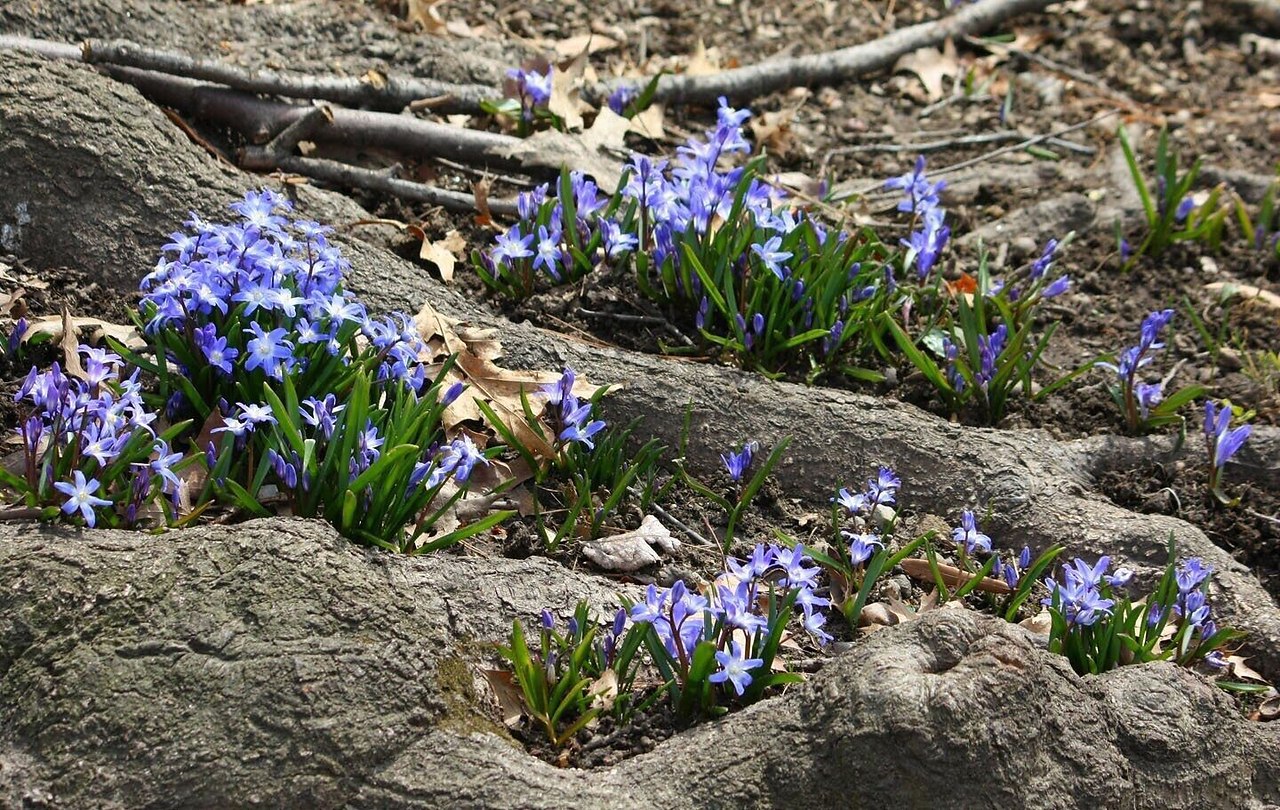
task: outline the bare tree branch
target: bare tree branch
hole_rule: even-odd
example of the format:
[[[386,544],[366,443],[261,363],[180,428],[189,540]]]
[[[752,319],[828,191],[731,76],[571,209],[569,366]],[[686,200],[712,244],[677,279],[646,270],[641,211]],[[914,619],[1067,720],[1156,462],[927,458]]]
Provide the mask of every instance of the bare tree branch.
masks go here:
[[[750,100],[769,93],[806,85],[835,84],[892,66],[902,56],[924,47],[937,46],[947,39],[988,30],[1014,16],[1041,11],[1056,0],[979,0],[941,19],[900,29],[873,41],[829,52],[774,60],[715,74],[694,76],[668,75],[659,80],[654,100],[665,103],[706,103],[723,96],[739,101]],[[624,79],[596,86],[590,95],[597,102],[618,86],[629,86],[639,91],[648,80]]]
[[[481,100],[502,96],[499,88],[472,84],[464,85],[414,77],[390,75],[374,72],[364,77],[316,76],[239,68],[216,60],[193,57],[179,52],[148,48],[123,40],[104,41],[91,39],[82,43],[80,59],[88,64],[107,64],[141,69],[218,83],[241,91],[296,98],[325,100],[350,106],[397,111],[420,99],[433,99],[432,109],[441,113],[479,112]]]
[[[241,152],[241,165],[245,168],[264,170],[279,170],[312,178],[330,184],[379,192],[407,200],[439,206],[449,211],[462,212],[473,212],[477,210],[476,201],[472,194],[444,189],[398,178],[389,173],[353,166],[336,161],[275,153],[264,147],[249,147]],[[512,216],[516,215],[516,205],[513,201],[489,199],[488,204],[489,210],[496,215]]]

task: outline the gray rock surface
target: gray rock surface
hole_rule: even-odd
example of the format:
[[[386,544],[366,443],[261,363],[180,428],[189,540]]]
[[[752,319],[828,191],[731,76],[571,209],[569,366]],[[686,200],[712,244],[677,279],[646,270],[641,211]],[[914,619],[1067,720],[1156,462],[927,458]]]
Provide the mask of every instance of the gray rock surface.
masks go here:
[[[1129,667],[1101,677],[1081,678],[1025,630],[960,609],[945,609],[876,633],[791,692],[713,723],[702,724],[609,771],[558,770],[523,753],[494,719],[476,674],[514,617],[532,620],[544,603],[565,607],[581,597],[606,610],[615,599],[606,584],[542,560],[478,559],[455,554],[413,559],[357,549],[320,522],[281,519],[155,535],[0,526],[0,655],[0,802],[8,806],[97,807],[735,807],[862,806],[949,807],[1247,807],[1280,800],[1280,727],[1242,720],[1230,699],[1196,674],[1169,666]]]
[[[1082,680],[1019,629],[962,612],[939,611],[913,623],[881,631],[787,695],[687,733],[607,772],[558,771],[525,756],[490,717],[469,669],[486,661],[515,616],[532,617],[546,603],[566,610],[580,595],[604,605],[613,598],[610,584],[539,561],[484,560],[453,555],[411,561],[357,550],[317,523],[278,521],[231,528],[210,527],[162,536],[0,527],[0,804],[62,807],[387,806],[586,807],[821,806],[1206,807],[1278,803],[1278,728],[1243,722],[1230,702],[1196,675],[1166,667],[1140,667]],[[727,369],[595,348],[524,325],[502,325],[509,366],[555,368],[568,362],[594,381],[625,383],[607,401],[610,420],[642,419],[640,430],[675,443],[685,403],[694,402],[693,463],[710,468],[722,449],[750,437],[768,446],[786,434],[794,438],[778,475],[789,495],[818,499],[885,462],[903,474],[909,508],[953,516],[965,505],[990,505],[996,517],[988,529],[1002,547],[1067,542],[1074,554],[1114,554],[1148,576],[1160,565],[1170,531],[1184,553],[1203,555],[1219,569],[1215,595],[1221,617],[1250,631],[1255,667],[1280,674],[1280,611],[1249,573],[1187,523],[1120,510],[1090,491],[1093,477],[1118,452],[1168,452],[1163,445],[1110,440],[1061,443],[1040,432],[974,430],[947,424],[908,405],[843,392],[773,383]],[[73,264],[124,290],[154,263],[157,246],[192,208],[216,217],[230,200],[264,181],[218,165],[137,94],[86,68],[0,53],[0,224],[16,224],[16,205],[28,204],[19,252],[34,268]],[[376,308],[414,310],[427,298],[445,313],[491,323],[492,314],[387,252],[350,239],[351,286]],[[324,222],[350,222],[364,213],[339,195],[301,188],[299,210]],[[1275,475],[1274,454],[1251,459],[1260,476]]]

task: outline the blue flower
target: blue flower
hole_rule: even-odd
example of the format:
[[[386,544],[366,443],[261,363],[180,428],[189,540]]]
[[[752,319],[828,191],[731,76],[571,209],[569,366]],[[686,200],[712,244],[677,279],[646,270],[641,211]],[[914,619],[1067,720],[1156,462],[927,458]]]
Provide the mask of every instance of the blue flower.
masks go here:
[[[278,379],[282,378],[282,370],[285,366],[285,362],[292,359],[292,345],[285,337],[287,330],[279,327],[266,333],[257,322],[250,322],[250,328],[243,331],[254,336],[247,344],[247,359],[245,363],[245,370],[250,371],[261,367],[268,376]]]
[[[736,639],[731,642],[731,648],[729,652],[720,650],[715,653],[715,658],[721,668],[707,679],[713,683],[723,683],[728,680],[732,685],[737,695],[741,696],[752,681],[751,670],[763,666],[763,660],[758,658],[746,658],[743,649],[742,643]]]
[[[73,470],[73,482],[54,482],[54,488],[69,497],[61,508],[62,512],[69,515],[79,510],[88,527],[96,526],[96,507],[112,506],[112,501],[97,497],[93,494],[99,490],[100,482],[96,479],[87,479],[81,470]]]
[[[1204,426],[1213,466],[1220,470],[1239,450],[1251,434],[1252,425],[1246,424],[1231,430],[1230,423],[1232,414],[1230,406],[1223,406],[1219,411],[1211,400],[1206,399]]]
[[[780,281],[786,277],[786,273],[780,263],[792,258],[793,252],[779,250],[781,246],[781,237],[773,236],[762,245],[757,243],[751,245],[751,250]]]
[[[732,481],[739,482],[752,462],[753,454],[758,448],[758,442],[746,442],[738,453],[730,453],[720,455]]]
[[[953,541],[958,548],[963,548],[967,554],[972,554],[977,550],[990,553],[992,546],[991,538],[977,529],[975,516],[971,510],[964,510],[962,513],[961,526],[952,529]]]
[[[638,95],[637,91],[633,86],[627,85],[622,85],[613,90],[607,99],[607,103],[610,109],[615,113],[622,116],[627,107],[635,100]]]
[[[497,245],[491,252],[490,256],[495,265],[506,264],[513,260],[527,258],[534,255],[533,251],[528,249],[534,238],[533,233],[525,235],[521,233],[520,226],[516,224],[503,234],[498,235],[496,239]]]
[[[1046,287],[1042,293],[1043,298],[1052,298],[1062,294],[1068,291],[1070,287],[1070,279],[1068,275],[1062,275]]]
[[[863,565],[873,556],[875,547],[884,548],[883,544],[875,534],[861,534],[842,531],[842,535],[851,542],[849,549],[850,564],[856,567]]]
[[[539,226],[537,249],[533,263],[534,269],[543,268],[554,280],[559,281],[561,277],[559,265],[563,255],[559,245],[561,238],[561,233],[557,231],[549,232],[545,226]]]

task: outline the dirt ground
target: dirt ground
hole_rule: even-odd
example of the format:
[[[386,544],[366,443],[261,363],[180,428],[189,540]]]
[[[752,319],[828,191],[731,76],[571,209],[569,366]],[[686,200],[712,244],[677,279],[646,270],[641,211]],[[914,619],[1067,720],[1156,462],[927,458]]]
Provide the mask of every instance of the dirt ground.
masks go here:
[[[942,265],[952,279],[976,263],[979,233],[999,266],[1011,267],[1037,255],[1046,238],[1078,234],[1056,267],[1073,278],[1073,289],[1045,313],[1060,324],[1037,382],[1044,383],[1134,341],[1142,316],[1170,306],[1179,312],[1159,367],[1175,387],[1196,382],[1252,412],[1255,425],[1280,425],[1280,360],[1267,367],[1262,353],[1280,351],[1280,308],[1223,297],[1206,285],[1223,281],[1280,295],[1280,260],[1247,245],[1232,226],[1221,249],[1183,244],[1123,271],[1115,237],[1116,220],[1131,239],[1138,233],[1131,183],[1117,156],[1115,129],[1123,122],[1138,140],[1148,169],[1161,125],[1186,163],[1202,158],[1201,192],[1224,182],[1252,207],[1280,166],[1280,56],[1253,52],[1251,36],[1280,36],[1226,4],[1156,0],[1070,0],[1002,25],[1000,41],[963,40],[917,65],[917,71],[885,71],[832,87],[800,88],[739,102],[753,110],[769,167],[793,181],[826,180],[836,189],[864,192],[846,210],[866,222],[885,222],[886,207],[875,186],[911,167],[917,144],[928,143],[931,170],[990,156],[951,175],[944,199],[956,239]],[[497,85],[506,66],[555,54],[557,45],[591,33],[612,42],[589,57],[600,77],[647,75],[660,70],[712,71],[855,44],[943,13],[942,1],[739,0],[615,0],[593,3],[445,2],[435,7],[444,29],[429,34],[409,20],[410,2],[333,0],[168,3],[157,0],[52,3],[45,0],[11,0],[0,9],[0,31],[74,42],[90,37],[130,39],[250,67],[359,75],[369,68]],[[1099,491],[1126,508],[1184,518],[1257,573],[1273,596],[1280,595],[1280,489],[1227,480],[1240,505],[1229,510],[1212,502],[1197,468],[1144,466],[1105,475]],[[627,349],[657,352],[661,329],[606,316],[652,314],[637,292],[611,279],[591,280],[578,287],[548,291],[518,305],[490,302],[510,318]],[[1021,402],[998,428],[1040,428],[1062,440],[1122,432],[1122,421],[1097,370],[1043,402]],[[6,285],[27,285],[30,311],[43,315],[68,305],[77,313],[120,319],[122,298],[94,284],[92,269],[34,267],[10,258],[2,267]],[[472,250],[488,244],[494,232],[463,215],[358,191],[370,217],[420,225],[430,239],[458,228]],[[629,146],[653,154],[671,154],[686,135],[705,129],[715,112],[700,106],[675,106],[664,109],[665,138],[630,137]],[[819,505],[795,503],[771,488],[748,520],[751,535],[790,532]],[[965,137],[1013,129],[1025,137],[1061,130],[1112,109],[1114,114],[1062,137],[1074,144],[990,155],[1003,143],[965,144]],[[409,164],[418,179],[469,191],[475,172],[424,157]],[[946,414],[904,367],[897,383],[861,389]],[[242,137],[193,118],[186,122],[210,147],[232,157]],[[663,734],[660,723],[595,750],[644,750]],[[474,273],[460,264],[454,284],[478,298],[485,292]],[[672,509],[693,526],[723,518],[679,504]],[[513,527],[505,549],[514,555],[532,550],[520,527]],[[420,243],[407,236],[389,238],[396,252],[416,259]],[[491,194],[511,194],[529,178],[496,179]],[[389,156],[368,152],[342,155],[374,167],[388,164]],[[474,115],[464,126],[499,129],[494,120]],[[6,390],[13,390],[25,370],[6,369]],[[1187,431],[1199,431],[1199,413],[1187,409]],[[586,754],[582,763],[609,763],[614,755]],[[1191,312],[1205,324],[1211,342],[1194,327]],[[335,224],[361,234],[354,222]]]

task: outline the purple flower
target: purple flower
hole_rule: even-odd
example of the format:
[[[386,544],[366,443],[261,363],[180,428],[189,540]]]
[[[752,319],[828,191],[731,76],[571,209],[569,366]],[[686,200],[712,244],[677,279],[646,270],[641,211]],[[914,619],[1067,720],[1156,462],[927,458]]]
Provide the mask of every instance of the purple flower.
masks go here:
[[[1205,565],[1200,558],[1189,558],[1180,562],[1175,573],[1175,578],[1179,593],[1184,595],[1198,588],[1213,573],[1213,566]]]
[[[856,567],[864,564],[873,556],[875,547],[884,548],[883,544],[875,534],[859,534],[848,532],[841,532],[845,539],[852,541],[849,547],[849,556],[851,564]]]
[[[1225,405],[1219,410],[1211,400],[1206,399],[1204,428],[1207,438],[1210,456],[1215,470],[1220,470],[1239,450],[1251,433],[1253,426],[1246,424],[1230,430],[1231,408]]]
[[[467,387],[465,383],[459,381],[452,384],[444,393],[440,401],[440,405],[447,406],[451,404],[464,392]]]
[[[1132,580],[1134,573],[1131,569],[1124,567],[1120,567],[1112,574],[1106,576],[1105,580],[1109,587],[1114,588],[1121,588],[1125,586]]]
[[[21,345],[22,340],[29,326],[28,322],[24,316],[17,320],[9,336],[7,346],[9,355],[16,354]]]
[[[321,437],[327,440],[331,437],[336,426],[336,415],[346,408],[345,404],[337,404],[336,395],[329,393],[321,400],[314,397],[308,397],[299,403],[299,414],[305,423],[318,429]]]
[[[528,249],[534,238],[534,234],[522,235],[519,224],[515,224],[508,231],[496,237],[497,246],[492,249],[490,256],[495,266],[507,264],[513,260],[527,258],[534,255],[533,251]]]
[[[587,402],[564,417],[565,426],[558,435],[559,440],[565,442],[575,441],[585,444],[589,449],[594,449],[595,445],[590,439],[607,425],[604,421],[598,420],[587,422],[593,407],[592,402]]]
[[[276,424],[277,420],[270,406],[266,403],[254,404],[237,403],[237,407],[240,409],[242,418],[256,427],[258,424]]]
[[[741,696],[746,688],[752,681],[751,670],[763,666],[763,660],[758,658],[746,658],[743,649],[742,643],[736,639],[731,642],[731,648],[729,652],[717,651],[714,657],[721,668],[707,679],[713,683],[723,683],[728,680],[732,685],[737,695]]]
[[[977,550],[990,553],[992,546],[991,538],[977,529],[975,516],[971,510],[964,510],[962,513],[961,526],[952,529],[953,541],[958,548],[963,548],[967,554],[972,554]]]
[[[97,497],[93,494],[100,488],[100,482],[96,479],[86,480],[84,473],[76,469],[73,473],[73,482],[54,482],[54,488],[69,497],[60,510],[68,515],[79,511],[88,526],[92,528],[96,523],[95,507],[112,506],[112,501]]]
[[[802,624],[805,630],[813,636],[817,640],[820,645],[824,646],[831,642],[833,638],[830,634],[826,633],[824,629],[827,619],[825,614],[814,612],[805,612]]]
[[[773,236],[762,245],[757,243],[751,245],[751,250],[780,281],[786,278],[786,272],[780,263],[792,258],[794,253],[781,250],[781,237]]]
[[[1187,196],[1182,199],[1175,210],[1175,222],[1180,224],[1185,221],[1188,216],[1196,206],[1193,197]]]
[[[487,466],[489,462],[468,435],[463,434],[444,448],[439,455],[436,466],[427,480],[427,487],[432,488],[440,484],[452,473],[457,483],[467,482],[476,464]]]
[[[616,258],[621,254],[635,250],[638,245],[637,237],[631,233],[623,231],[618,223],[612,220],[604,219],[601,223],[602,239],[606,254],[610,258]]]
[[[1032,281],[1037,280],[1044,276],[1051,267],[1056,257],[1056,254],[1059,247],[1059,240],[1051,238],[1047,242],[1042,254],[1032,265],[1030,271],[1030,277]]]
[[[635,87],[628,85],[621,85],[612,91],[608,97],[607,102],[610,109],[615,113],[619,115],[623,115],[626,109],[638,96],[638,92]]]
[[[282,378],[286,360],[292,360],[292,345],[284,338],[287,330],[281,327],[266,333],[258,323],[250,321],[250,328],[243,331],[254,336],[247,344],[247,358],[244,370],[251,371],[260,367],[268,376],[278,379]]]
[[[753,454],[758,448],[758,442],[746,442],[738,453],[721,454],[721,457],[732,481],[739,482],[752,462]]]
[[[1070,280],[1069,276],[1064,274],[1047,286],[1042,293],[1043,298],[1052,298],[1062,294],[1068,291],[1070,287]]]
[[[1135,385],[1133,391],[1134,397],[1139,409],[1141,418],[1145,420],[1149,418],[1150,410],[1156,406],[1163,398],[1163,383],[1159,381],[1155,383],[1142,382]]]
[[[563,255],[559,245],[562,234],[558,231],[548,232],[546,226],[539,226],[537,249],[533,263],[534,269],[543,268],[555,281],[559,281],[561,277],[559,265]]]
[[[231,362],[239,356],[239,350],[233,347],[228,347],[226,337],[217,336],[215,324],[210,323],[196,329],[194,333],[195,342],[210,365],[228,376],[233,372]]]
[[[898,210],[906,213],[917,212],[938,206],[940,201],[938,195],[946,186],[945,181],[939,181],[935,184],[929,182],[925,174],[926,158],[921,154],[917,159],[913,171],[885,182],[885,189],[898,189],[903,191],[908,198],[898,204]]]

